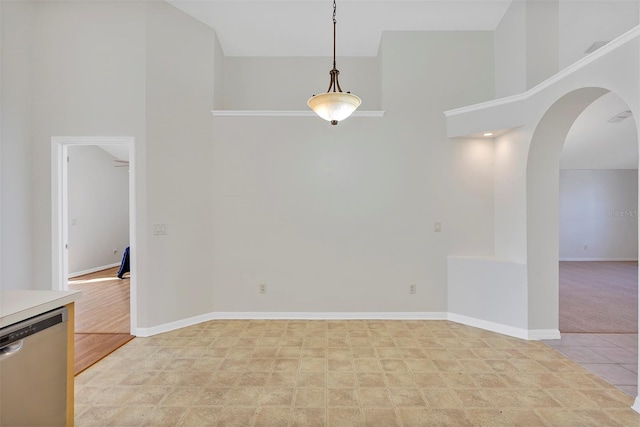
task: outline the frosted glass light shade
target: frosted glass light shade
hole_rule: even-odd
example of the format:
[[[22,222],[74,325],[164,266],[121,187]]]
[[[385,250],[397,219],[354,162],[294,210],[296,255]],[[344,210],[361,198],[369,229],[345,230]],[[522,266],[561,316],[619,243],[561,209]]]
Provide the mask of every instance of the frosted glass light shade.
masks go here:
[[[317,115],[333,124],[337,124],[337,122],[345,119],[351,115],[361,104],[361,99],[357,96],[349,93],[339,92],[328,92],[313,96],[307,101],[308,105]]]

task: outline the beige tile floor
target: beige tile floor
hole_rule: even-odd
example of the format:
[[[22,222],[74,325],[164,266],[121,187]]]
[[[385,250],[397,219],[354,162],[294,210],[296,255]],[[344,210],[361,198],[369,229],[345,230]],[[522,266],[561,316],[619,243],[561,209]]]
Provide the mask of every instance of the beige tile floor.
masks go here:
[[[638,340],[638,334],[613,334],[563,333],[561,340],[548,340],[542,341],[582,366],[633,397],[637,396]]]
[[[512,426],[640,426],[640,415],[630,409],[634,399],[542,343],[520,340],[446,321],[214,321],[148,338],[137,338],[76,378],[76,426],[89,426],[434,426],[497,425]]]

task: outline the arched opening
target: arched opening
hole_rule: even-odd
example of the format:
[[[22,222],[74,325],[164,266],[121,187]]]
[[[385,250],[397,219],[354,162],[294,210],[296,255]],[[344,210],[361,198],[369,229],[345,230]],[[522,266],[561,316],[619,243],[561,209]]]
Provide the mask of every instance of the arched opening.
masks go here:
[[[638,326],[637,284],[638,234],[637,210],[638,206],[638,155],[637,130],[628,105],[612,91],[590,104],[577,119],[568,134],[562,152],[560,170],[559,225],[560,285],[559,328],[561,333],[637,334]],[[624,357],[612,357],[619,363],[623,363]]]
[[[546,112],[538,124],[533,134],[527,164],[527,247],[529,323],[531,328],[557,328],[559,324],[559,199],[560,163],[563,148],[569,132],[576,120],[592,103],[608,93],[607,89],[590,87],[579,89],[566,94],[554,103]],[[636,145],[638,138],[636,131],[635,138]]]

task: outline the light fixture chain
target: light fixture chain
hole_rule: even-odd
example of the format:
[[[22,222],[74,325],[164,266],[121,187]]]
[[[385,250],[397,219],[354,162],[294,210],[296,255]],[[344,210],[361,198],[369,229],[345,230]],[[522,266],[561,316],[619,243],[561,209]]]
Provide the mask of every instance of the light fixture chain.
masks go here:
[[[336,17],[336,0],[333,0],[333,71],[336,71],[336,22],[337,24]],[[332,82],[334,82],[335,78],[334,74],[332,74]],[[335,85],[333,85],[334,91],[335,93]]]
[[[336,0],[334,0],[333,3],[333,22],[335,25],[337,21],[336,20]]]

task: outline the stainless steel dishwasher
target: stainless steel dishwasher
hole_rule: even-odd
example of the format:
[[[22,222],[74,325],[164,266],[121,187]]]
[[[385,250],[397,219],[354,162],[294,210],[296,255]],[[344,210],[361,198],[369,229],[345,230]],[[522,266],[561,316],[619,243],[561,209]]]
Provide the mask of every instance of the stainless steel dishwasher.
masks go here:
[[[66,425],[67,379],[67,309],[62,307],[0,329],[0,427],[34,426],[61,427]]]

